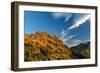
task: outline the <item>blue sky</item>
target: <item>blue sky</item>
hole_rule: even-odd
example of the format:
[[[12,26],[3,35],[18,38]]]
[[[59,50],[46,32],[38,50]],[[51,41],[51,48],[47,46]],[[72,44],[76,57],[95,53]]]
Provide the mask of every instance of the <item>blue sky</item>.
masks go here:
[[[89,40],[90,40],[90,14],[86,13],[71,13],[55,12],[44,12],[28,11],[24,11],[24,33],[34,34],[39,31],[44,32],[46,32],[50,34],[54,34],[59,37],[60,41],[61,40],[70,47],[79,44],[77,43],[85,42]]]

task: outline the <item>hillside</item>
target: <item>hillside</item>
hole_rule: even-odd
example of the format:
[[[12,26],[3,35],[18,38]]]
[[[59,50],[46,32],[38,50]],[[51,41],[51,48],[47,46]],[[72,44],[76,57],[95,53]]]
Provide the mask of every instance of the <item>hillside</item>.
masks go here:
[[[86,42],[88,43],[81,43],[78,45],[70,48],[71,51],[72,49],[73,56],[74,58],[79,59],[90,58],[90,42]]]
[[[72,54],[73,55],[70,49],[65,45],[64,44],[61,40],[57,39],[59,38],[54,35],[51,35],[45,32],[38,32],[34,34],[25,34],[24,37],[24,47],[25,45],[24,52],[24,56],[25,54],[24,59],[24,61],[40,61],[55,60],[63,60],[72,59],[73,58]]]

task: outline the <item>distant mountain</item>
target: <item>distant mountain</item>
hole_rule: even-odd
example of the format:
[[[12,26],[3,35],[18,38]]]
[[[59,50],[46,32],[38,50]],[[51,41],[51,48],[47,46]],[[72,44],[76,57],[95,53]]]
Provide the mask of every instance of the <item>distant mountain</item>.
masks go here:
[[[24,61],[40,61],[55,60],[62,60],[73,59],[73,56],[71,55],[73,55],[71,50],[65,45],[64,44],[61,40],[59,40],[57,36],[49,34],[45,32],[38,32],[34,34],[25,34],[24,37]]]
[[[86,42],[88,43],[81,43],[78,45],[70,48],[73,54],[73,56],[75,59],[79,59],[90,58],[90,42]]]

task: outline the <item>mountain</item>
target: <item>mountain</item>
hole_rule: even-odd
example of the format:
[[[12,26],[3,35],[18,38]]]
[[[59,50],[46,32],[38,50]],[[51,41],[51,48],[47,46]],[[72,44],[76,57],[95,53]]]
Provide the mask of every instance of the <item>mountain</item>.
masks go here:
[[[61,40],[58,40],[60,39],[56,36],[51,34],[49,34],[45,32],[37,32],[34,34],[25,34],[24,37],[24,61],[40,61],[55,60],[62,60],[73,59],[73,56],[71,55],[73,55],[71,50],[65,45],[64,44]]]
[[[90,42],[86,42],[88,43],[81,43],[78,45],[70,48],[72,51],[74,59],[79,59],[90,58]]]

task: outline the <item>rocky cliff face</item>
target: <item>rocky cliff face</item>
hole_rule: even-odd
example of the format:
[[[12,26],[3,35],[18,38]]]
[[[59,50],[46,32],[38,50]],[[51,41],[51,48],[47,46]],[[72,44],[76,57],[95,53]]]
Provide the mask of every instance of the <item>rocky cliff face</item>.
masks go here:
[[[63,60],[72,59],[73,58],[71,50],[65,45],[64,44],[61,40],[57,39],[59,38],[54,35],[51,35],[45,32],[38,32],[34,34],[25,34],[24,37],[24,56],[25,54],[24,59],[26,61],[40,61],[55,60]]]

